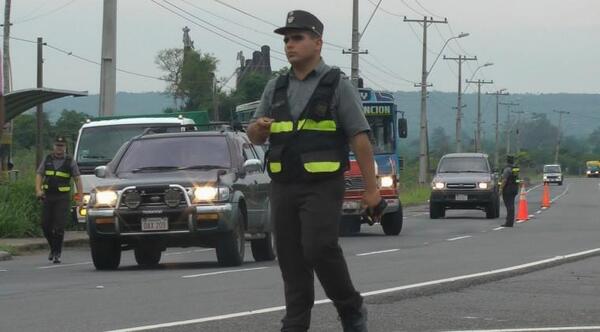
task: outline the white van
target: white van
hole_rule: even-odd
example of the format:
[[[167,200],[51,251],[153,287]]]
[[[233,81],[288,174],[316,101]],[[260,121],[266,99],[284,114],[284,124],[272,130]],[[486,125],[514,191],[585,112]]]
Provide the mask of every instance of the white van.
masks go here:
[[[555,164],[548,164],[543,166],[543,182],[546,183],[557,183],[558,185],[562,185],[563,181],[563,176],[561,168],[561,165]]]
[[[195,126],[195,122],[191,119],[182,117],[142,117],[138,118],[130,118],[89,121],[80,128],[75,148],[74,157],[80,170],[82,180],[84,205],[88,204],[90,190],[104,180],[94,176],[94,169],[99,166],[105,165],[110,162],[120,147],[126,142],[133,137],[142,134],[146,129],[151,128],[153,132],[169,132],[182,131],[185,125]],[[85,217],[88,209],[84,208],[76,211],[78,222],[85,223]]]

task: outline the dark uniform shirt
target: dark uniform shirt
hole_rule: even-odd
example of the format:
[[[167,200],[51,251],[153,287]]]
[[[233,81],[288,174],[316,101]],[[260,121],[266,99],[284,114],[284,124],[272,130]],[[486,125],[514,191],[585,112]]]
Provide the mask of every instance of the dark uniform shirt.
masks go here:
[[[350,138],[362,132],[370,131],[370,127],[364,115],[360,98],[357,88],[354,87],[345,75],[342,76],[334,92],[332,103],[333,115],[336,123],[342,127],[347,137]],[[290,70],[288,87],[287,92],[288,101],[292,117],[297,120],[305,108],[320,80],[331,68],[321,60],[317,67],[302,81],[295,77],[293,70]],[[260,103],[256,111],[252,120],[253,121],[262,116],[272,117],[270,111],[277,78],[273,78],[268,82],[263,92]]]

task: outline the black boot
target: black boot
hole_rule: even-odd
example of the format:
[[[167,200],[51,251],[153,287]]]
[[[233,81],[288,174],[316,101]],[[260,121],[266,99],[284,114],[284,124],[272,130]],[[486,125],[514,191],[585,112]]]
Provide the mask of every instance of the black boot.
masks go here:
[[[48,256],[48,260],[51,261],[54,259],[54,252],[52,251],[51,250]]]
[[[367,317],[368,315],[366,306],[363,304],[358,312],[350,315],[346,315],[345,317],[341,317],[341,321],[344,332],[368,332],[367,325]]]
[[[54,256],[53,261],[54,264],[58,264],[61,263],[60,256],[61,256],[60,252],[56,252]]]

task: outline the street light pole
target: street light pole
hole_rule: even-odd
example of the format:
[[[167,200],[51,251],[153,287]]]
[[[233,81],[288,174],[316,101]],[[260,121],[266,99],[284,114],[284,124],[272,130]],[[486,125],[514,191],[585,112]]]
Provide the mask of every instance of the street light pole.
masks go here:
[[[493,93],[486,93],[486,95],[495,95],[496,102],[495,123],[495,136],[494,159],[494,166],[498,168],[499,158],[499,149],[498,145],[499,137],[499,97],[509,95],[509,93],[507,92],[502,92],[506,90],[507,89],[501,89]]]
[[[476,81],[468,80],[465,82],[470,83],[476,83],[478,87],[477,100],[477,123],[475,141],[475,151],[477,152],[481,152],[481,96],[481,85],[484,84],[493,84],[493,81],[487,81],[479,79]]]
[[[558,162],[559,151],[561,138],[561,134],[562,118],[563,114],[570,114],[570,112],[553,110],[553,112],[557,113],[559,114],[559,118],[557,136],[556,150],[555,153],[554,163],[557,164]]]

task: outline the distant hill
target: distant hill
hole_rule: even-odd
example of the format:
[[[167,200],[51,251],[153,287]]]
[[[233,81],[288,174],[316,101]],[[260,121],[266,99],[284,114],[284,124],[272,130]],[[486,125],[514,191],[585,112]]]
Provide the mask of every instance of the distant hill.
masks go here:
[[[563,127],[565,135],[572,135],[580,137],[589,135],[592,131],[600,126],[600,94],[561,94],[516,94],[501,98],[504,102],[511,101],[521,103],[515,110],[525,110],[524,119],[534,113],[545,113],[553,124],[557,124],[558,116],[552,110],[564,110],[572,113],[564,118]],[[136,93],[118,92],[116,99],[116,110],[115,115],[128,115],[161,113],[165,108],[173,107],[174,103],[169,96],[159,92]],[[452,107],[456,106],[456,93],[430,91],[428,99],[428,118],[430,131],[439,126],[443,127],[449,137],[454,137],[455,128],[456,112]],[[52,121],[57,119],[62,109],[71,109],[94,116],[98,115],[99,101],[98,95],[92,95],[87,97],[59,99],[45,104],[44,108]],[[404,111],[408,120],[409,128],[409,140],[418,138],[420,113],[420,91],[407,92],[399,91],[394,93],[400,110]],[[463,104],[468,105],[463,110],[462,128],[465,133],[473,134],[475,126],[477,105],[477,95],[473,93],[468,93],[463,96]],[[495,120],[495,97],[482,94],[481,101],[482,106],[483,132],[484,136],[492,137]],[[500,106],[500,128],[503,128],[506,118],[506,106]]]

